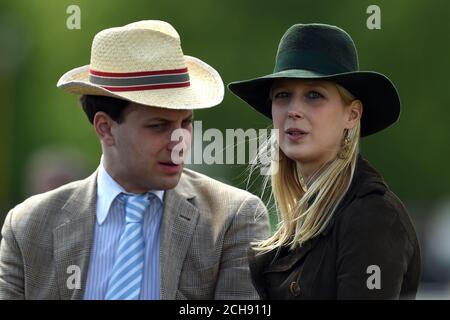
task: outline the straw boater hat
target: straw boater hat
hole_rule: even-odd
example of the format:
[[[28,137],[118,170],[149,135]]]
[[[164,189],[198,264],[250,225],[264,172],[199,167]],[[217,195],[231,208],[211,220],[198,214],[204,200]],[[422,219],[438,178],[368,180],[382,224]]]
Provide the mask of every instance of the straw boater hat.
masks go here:
[[[335,26],[320,24],[296,24],[289,28],[283,36],[279,45],[273,74],[249,80],[233,82],[229,84],[229,89],[259,112],[271,119],[271,102],[269,98],[270,89],[274,80],[282,78],[329,80],[339,84],[345,88],[363,102],[363,112],[361,120],[361,136],[366,136],[384,129],[397,121],[400,114],[400,100],[396,89],[392,82],[384,75],[373,71],[359,71],[357,52],[353,40],[345,31]]]
[[[168,23],[155,20],[149,20],[132,23],[125,26],[107,29],[100,32],[95,36],[92,44],[90,64],[76,68],[66,73],[59,79],[57,86],[68,92],[76,94],[109,96],[145,105],[174,109],[196,109],[212,107],[219,104],[223,100],[224,88],[222,80],[217,71],[204,62],[194,57],[183,55],[177,31]]]

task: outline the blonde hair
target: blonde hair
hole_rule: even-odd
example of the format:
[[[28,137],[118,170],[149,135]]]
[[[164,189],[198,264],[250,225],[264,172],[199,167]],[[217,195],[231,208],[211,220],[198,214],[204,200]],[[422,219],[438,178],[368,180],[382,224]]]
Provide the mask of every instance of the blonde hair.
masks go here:
[[[341,139],[349,138],[350,142],[341,149],[335,159],[327,163],[315,173],[305,182],[301,173],[301,169],[295,160],[290,159],[280,150],[279,158],[271,162],[273,167],[276,160],[277,169],[274,174],[270,176],[272,188],[271,198],[273,197],[279,218],[278,228],[270,238],[254,243],[254,249],[258,251],[269,251],[282,246],[289,246],[292,250],[300,246],[307,241],[317,236],[324,230],[349,187],[353,177],[359,149],[360,122],[355,127],[347,131],[347,135]],[[344,88],[335,84],[345,105],[349,105],[356,98]],[[269,175],[263,184],[265,188],[269,181]],[[345,156],[339,156],[344,152]]]

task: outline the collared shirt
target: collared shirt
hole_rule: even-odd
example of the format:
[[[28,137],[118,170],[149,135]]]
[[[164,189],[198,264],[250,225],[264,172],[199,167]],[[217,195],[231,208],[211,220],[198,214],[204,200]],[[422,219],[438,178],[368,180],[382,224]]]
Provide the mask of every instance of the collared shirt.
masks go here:
[[[121,193],[130,194],[123,189],[108,173],[101,162],[98,169],[97,184],[97,193],[96,222],[92,249],[84,299],[87,300],[101,300],[105,298],[114,263],[115,253],[116,253],[121,235],[125,227],[125,209],[123,204],[116,197]],[[163,200],[164,190],[152,191],[157,197],[152,200],[149,207],[144,214],[143,226],[143,230],[145,241],[145,264],[140,299],[145,300],[158,300],[160,297],[160,276],[159,263],[160,259],[159,255],[160,245],[160,227],[163,210]]]

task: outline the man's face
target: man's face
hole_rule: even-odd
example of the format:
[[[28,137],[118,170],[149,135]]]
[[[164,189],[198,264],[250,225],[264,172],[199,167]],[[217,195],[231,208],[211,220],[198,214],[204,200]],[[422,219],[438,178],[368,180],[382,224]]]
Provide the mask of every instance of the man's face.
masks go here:
[[[192,110],[175,110],[144,106],[131,103],[123,115],[124,122],[118,123],[113,121],[111,126],[112,144],[109,148],[108,157],[105,155],[108,170],[115,180],[128,191],[138,193],[153,190],[164,190],[173,188],[178,184],[184,164],[175,164],[171,158],[173,149],[180,141],[171,141],[171,136],[174,130],[183,128],[189,137],[183,141],[188,149],[190,147],[192,131]]]

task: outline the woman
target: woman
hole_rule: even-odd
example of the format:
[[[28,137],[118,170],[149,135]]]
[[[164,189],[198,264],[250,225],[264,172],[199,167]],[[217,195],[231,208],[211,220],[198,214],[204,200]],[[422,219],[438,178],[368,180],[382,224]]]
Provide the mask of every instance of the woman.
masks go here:
[[[345,31],[334,26],[319,24],[297,24],[287,30],[280,42],[273,74],[255,79],[230,83],[230,90],[258,111],[271,118],[275,129],[279,129],[279,156],[272,177],[272,190],[280,220],[279,228],[271,237],[256,244],[249,251],[249,261],[253,282],[262,299],[376,299],[415,298],[419,282],[421,259],[416,233],[406,210],[402,203],[387,186],[382,177],[359,153],[359,138],[381,131],[397,121],[400,113],[400,101],[395,87],[387,77],[375,72],[359,71],[357,53],[352,39]]]

